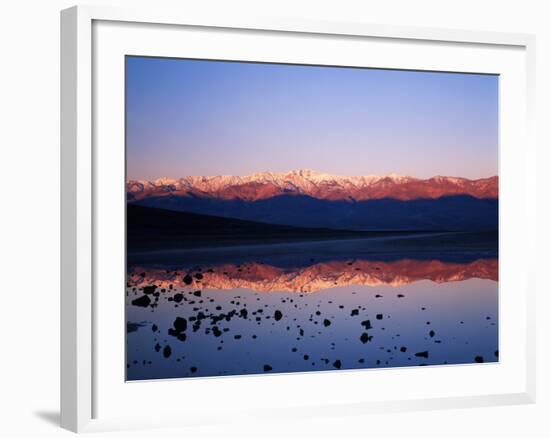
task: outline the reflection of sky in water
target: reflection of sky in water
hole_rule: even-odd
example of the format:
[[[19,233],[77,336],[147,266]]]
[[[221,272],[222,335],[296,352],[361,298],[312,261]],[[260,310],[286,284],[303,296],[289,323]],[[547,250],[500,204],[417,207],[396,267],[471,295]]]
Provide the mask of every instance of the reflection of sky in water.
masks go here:
[[[271,290],[269,292],[254,291],[253,288],[233,287],[213,289],[207,287],[208,267],[202,266],[201,280],[169,286],[170,282],[160,282],[159,271],[167,274],[175,268],[138,269],[142,277],[130,266],[126,321],[128,321],[128,380],[498,361],[498,282],[486,273],[486,262],[495,264],[497,260],[483,261],[482,265],[447,265],[447,277],[439,275],[435,281],[418,279],[398,283],[403,285],[336,284],[310,293]],[[130,304],[137,298],[143,297],[142,286],[156,284],[159,286],[154,292],[146,295],[155,303],[155,294],[158,295],[158,307],[142,307]],[[225,269],[227,278],[242,272],[238,266],[212,266],[212,276],[218,269]],[[400,275],[404,272],[393,272],[397,265],[379,265],[376,270],[386,270],[385,278]],[[186,329],[174,332],[174,322],[178,316],[188,323]],[[193,325],[199,317],[201,324],[195,332]],[[175,294],[182,293],[178,304],[174,300]],[[192,293],[201,289],[200,297]],[[244,317],[239,311],[248,309]],[[323,271],[316,271],[318,276],[324,275]]]

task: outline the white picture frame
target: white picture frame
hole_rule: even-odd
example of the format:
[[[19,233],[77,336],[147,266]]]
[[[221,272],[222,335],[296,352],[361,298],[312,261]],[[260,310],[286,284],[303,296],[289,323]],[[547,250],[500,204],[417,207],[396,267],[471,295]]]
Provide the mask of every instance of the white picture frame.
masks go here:
[[[357,372],[313,373],[263,377],[251,376],[218,379],[193,379],[189,391],[218,385],[229,393],[237,389],[248,395],[253,394],[253,387],[294,387],[306,378],[309,386],[329,384],[340,387],[341,391],[333,394],[337,404],[302,399],[299,416],[324,415],[329,409],[333,415],[371,412],[531,403],[535,400],[535,352],[534,265],[524,253],[533,254],[535,242],[535,146],[532,130],[534,91],[534,68],[535,38],[531,35],[376,25],[361,23],[322,22],[295,19],[201,16],[189,11],[136,10],[94,6],[78,6],[61,11],[61,426],[76,432],[208,423],[212,419],[199,403],[192,419],[173,411],[148,409],[149,414],[110,409],[105,394],[116,404],[121,404],[119,397],[134,397],[141,391],[170,399],[170,386],[182,384],[175,381],[151,382],[139,384],[121,382],[119,374],[106,377],[107,348],[104,333],[106,328],[118,327],[123,332],[118,316],[109,317],[97,295],[105,270],[101,270],[105,248],[101,235],[113,237],[119,228],[105,229],[98,207],[102,202],[123,202],[122,188],[108,201],[105,189],[112,182],[101,175],[118,173],[120,160],[96,149],[112,134],[117,149],[120,145],[120,127],[96,129],[102,118],[104,101],[98,87],[106,60],[121,54],[135,54],[136,46],[128,53],[115,26],[130,26],[134,36],[141,32],[136,26],[146,26],[160,37],[148,38],[147,48],[140,38],[131,39],[146,53],[179,50],[162,44],[162,33],[184,28],[199,31],[203,34],[231,30],[250,41],[267,33],[271,36],[337,38],[341,41],[368,41],[402,45],[403,57],[407,46],[438,46],[440,51],[451,45],[473,51],[480,49],[502,53],[502,61],[496,61],[494,70],[477,55],[470,58],[479,61],[479,71],[501,74],[500,68],[509,70],[510,81],[504,85],[515,92],[503,91],[510,102],[519,102],[519,113],[503,112],[501,120],[507,127],[501,134],[501,191],[510,201],[522,200],[523,209],[505,201],[501,210],[501,245],[506,251],[500,266],[503,280],[517,286],[518,296],[504,300],[500,308],[504,316],[515,307],[521,310],[511,346],[518,357],[502,359],[501,368],[460,368],[480,381],[499,375],[493,385],[474,393],[466,388],[450,393],[432,391],[430,396],[418,396],[421,392],[395,390],[386,398],[375,390],[371,398],[352,397],[346,390],[357,378]],[[270,413],[242,400],[243,408],[227,415],[283,416],[287,414],[282,397],[274,396]],[[464,69],[443,56],[424,65],[435,70]],[[439,374],[442,380],[451,375],[436,366],[415,371],[415,379],[430,379],[430,373]],[[386,378],[406,382],[412,375],[405,369],[384,370]],[[110,85],[113,100],[120,96],[123,76]],[[385,67],[415,68],[404,59]],[[498,380],[509,378],[513,385],[497,389]],[[514,238],[514,228],[523,224],[523,237]],[[120,339],[112,346],[115,358],[120,352]],[[126,396],[116,389],[118,385],[132,390]],[[120,107],[111,105],[115,120],[124,115],[115,113]],[[505,374],[498,371],[513,363]],[[217,421],[224,421],[224,415],[220,411]],[[504,330],[509,319],[502,318]],[[452,371],[454,380],[461,375]]]

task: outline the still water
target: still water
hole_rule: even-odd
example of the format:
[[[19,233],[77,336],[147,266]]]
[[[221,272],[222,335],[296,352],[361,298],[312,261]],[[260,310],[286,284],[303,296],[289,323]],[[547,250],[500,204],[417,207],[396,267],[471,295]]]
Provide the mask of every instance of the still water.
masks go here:
[[[127,330],[127,379],[132,380],[328,370],[493,362],[498,361],[498,259],[476,251],[450,251],[447,255],[424,253],[401,258],[398,254],[360,252],[346,244],[330,244],[332,251],[322,251],[323,257],[316,257],[316,245],[287,248],[266,247],[251,249],[208,250],[150,254],[129,259],[126,294]]]

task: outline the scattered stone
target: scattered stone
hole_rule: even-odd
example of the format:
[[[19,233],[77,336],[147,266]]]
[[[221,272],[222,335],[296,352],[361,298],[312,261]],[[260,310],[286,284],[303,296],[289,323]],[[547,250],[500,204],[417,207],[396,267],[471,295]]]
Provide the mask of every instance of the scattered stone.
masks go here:
[[[222,335],[223,332],[216,326],[213,326],[212,331],[214,335],[214,336],[218,337]]]
[[[400,349],[401,352],[406,352],[407,351],[407,347],[402,346]]]
[[[338,369],[340,369],[342,365],[341,361],[340,360],[336,360],[333,364],[334,367]]]
[[[362,343],[366,343],[372,340],[372,336],[369,336],[368,333],[364,332],[360,337],[360,339]]]
[[[361,321],[361,325],[365,327],[365,331],[366,330],[372,329],[372,326],[370,320],[366,320],[362,322]]]
[[[476,356],[474,359],[475,362],[478,363],[482,363],[484,362],[484,358],[481,356]]]
[[[187,274],[183,277],[183,281],[186,285],[190,285],[193,281],[192,277],[188,274]]]
[[[266,363],[263,367],[264,372],[268,372],[272,370],[273,369],[271,365],[267,364]]]
[[[147,307],[151,304],[151,300],[148,295],[144,295],[134,300],[133,299],[132,304],[135,306],[143,307]]]
[[[327,327],[331,325],[331,321],[327,319],[324,319],[323,324],[326,328]]]
[[[187,328],[187,320],[184,318],[178,316],[173,323],[173,326],[176,331],[181,332],[186,330]]]
[[[430,330],[429,335],[430,337],[434,337],[435,336],[435,332],[434,330]]]
[[[166,345],[163,350],[163,355],[165,358],[169,358],[171,356],[172,352],[171,347],[168,345]]]
[[[428,358],[429,354],[428,351],[422,351],[424,352],[419,352],[415,353],[416,358],[417,357]]]
[[[153,294],[157,288],[157,286],[155,285],[151,285],[143,287],[143,292],[146,294]]]
[[[183,294],[179,293],[176,293],[173,297],[173,301],[177,303],[180,303],[183,299]]]
[[[383,318],[383,314],[377,314],[376,317],[377,320],[382,320]]]
[[[277,321],[281,320],[283,316],[281,311],[280,310],[276,310],[274,313],[274,319]]]

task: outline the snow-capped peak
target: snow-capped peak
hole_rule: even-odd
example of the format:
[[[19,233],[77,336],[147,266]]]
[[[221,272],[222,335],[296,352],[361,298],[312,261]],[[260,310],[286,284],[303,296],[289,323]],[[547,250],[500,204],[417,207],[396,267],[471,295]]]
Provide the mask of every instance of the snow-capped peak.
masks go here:
[[[170,178],[160,178],[154,181],[128,181],[127,190],[130,199],[140,199],[151,196],[165,196],[165,194],[206,196],[225,199],[259,200],[281,195],[304,195],[319,199],[338,200],[358,200],[392,198],[405,200],[423,197],[434,198],[449,195],[464,194],[477,197],[498,197],[498,177],[487,178],[479,180],[471,180],[464,178],[437,176],[427,179],[421,179],[397,174],[356,176],[340,176],[308,169],[298,169],[286,172],[260,172],[244,176],[221,175],[211,176],[189,176],[178,179]]]

